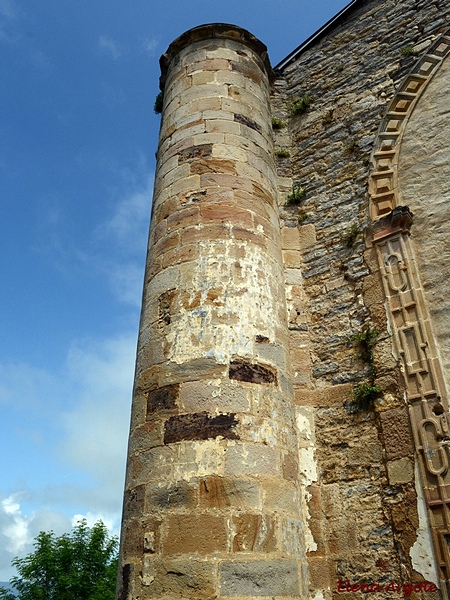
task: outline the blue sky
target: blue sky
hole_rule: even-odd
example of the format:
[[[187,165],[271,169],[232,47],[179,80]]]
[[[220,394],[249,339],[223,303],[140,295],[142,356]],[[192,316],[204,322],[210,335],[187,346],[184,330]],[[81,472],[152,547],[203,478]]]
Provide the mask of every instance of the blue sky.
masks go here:
[[[89,3],[82,0],[0,0],[0,284],[0,391],[2,467],[0,473],[0,582],[11,577],[10,560],[32,550],[31,542],[40,530],[68,531],[76,518],[87,517],[90,523],[101,517],[115,534],[119,528],[135,351],[159,120],[152,110],[158,90],[159,58],[173,39],[190,28],[206,22],[231,22],[249,30],[267,45],[273,66],[347,4],[346,0],[285,0],[279,3],[272,0],[95,0]]]

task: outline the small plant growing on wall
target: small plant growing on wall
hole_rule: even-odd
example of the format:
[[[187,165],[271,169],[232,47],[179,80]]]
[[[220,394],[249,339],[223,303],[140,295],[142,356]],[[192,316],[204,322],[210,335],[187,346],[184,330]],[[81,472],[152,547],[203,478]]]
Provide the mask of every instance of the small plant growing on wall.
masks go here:
[[[309,216],[309,214],[303,211],[298,214],[298,224],[302,224]]]
[[[155,114],[160,114],[162,113],[163,105],[163,100],[164,96],[162,91],[160,91],[157,95],[155,99],[154,106],[154,110]]]
[[[373,351],[380,331],[375,327],[369,324],[367,324],[365,328],[359,333],[352,336],[352,341],[359,351],[359,358],[364,362],[370,365],[373,372],[374,372],[373,359]]]
[[[290,152],[288,149],[284,148],[280,148],[275,150],[275,155],[279,158],[286,158],[290,156]]]
[[[299,205],[301,201],[306,195],[306,189],[301,187],[296,187],[291,194],[288,195],[286,199],[286,204],[289,205]]]
[[[279,130],[285,127],[286,126],[286,122],[283,120],[277,117],[272,117],[272,128],[275,130]]]
[[[403,48],[402,48],[400,53],[402,57],[415,56],[419,55],[418,54],[418,51],[416,50],[411,46],[407,46]]]
[[[376,372],[374,362],[373,352],[379,332],[377,328],[367,323],[365,328],[359,333],[352,336],[352,340],[359,353],[359,358],[369,366],[370,372],[368,381],[355,385],[353,389],[353,395],[349,407],[352,412],[360,412],[368,409],[373,406],[375,400],[382,391],[380,387],[375,382]]]
[[[382,391],[380,387],[371,383],[365,383],[356,385],[353,390],[353,396],[352,401],[350,405],[353,412],[361,412],[367,410],[373,406],[374,402],[378,396]]]
[[[342,240],[347,248],[352,248],[357,238],[359,233],[359,229],[357,224],[355,223],[351,225],[351,226],[343,236]]]
[[[288,110],[290,114],[294,116],[305,113],[308,111],[313,101],[312,97],[308,95],[305,95],[300,98],[292,103]]]

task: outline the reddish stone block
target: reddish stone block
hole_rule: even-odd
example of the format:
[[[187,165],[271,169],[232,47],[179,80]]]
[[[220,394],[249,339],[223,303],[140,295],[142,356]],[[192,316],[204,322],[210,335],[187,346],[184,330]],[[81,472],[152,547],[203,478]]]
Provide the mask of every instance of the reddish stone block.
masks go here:
[[[202,220],[206,222],[229,222],[233,224],[239,224],[252,229],[252,215],[250,211],[245,211],[234,206],[220,205],[203,205],[200,209]]]
[[[187,76],[197,71],[217,71],[222,70],[226,71],[230,70],[230,61],[225,59],[210,59],[208,60],[200,61],[192,63],[191,65],[187,67]]]
[[[239,227],[234,226],[232,230],[232,237],[237,240],[244,241],[262,248],[267,248],[267,239],[263,235],[255,233],[246,229]]]
[[[174,213],[167,218],[167,231],[170,232],[180,227],[184,227],[192,225],[199,223],[199,207],[195,206],[190,206],[190,207],[179,210]]]
[[[166,236],[158,241],[153,247],[153,255],[161,255],[168,251],[173,249],[177,247],[179,243],[180,236],[178,232],[174,232],[171,234]]]
[[[192,163],[190,170],[191,174],[199,174],[212,173],[216,174],[219,173],[223,174],[236,175],[236,171],[234,162],[230,160],[222,159],[209,158],[209,159],[198,160]]]
[[[243,514],[233,517],[233,522],[235,534],[234,535],[232,545],[233,552],[272,552],[277,550],[275,530],[275,525],[271,517],[267,515],[255,514]]]
[[[231,189],[243,189],[251,192],[252,189],[250,180],[246,178],[242,177],[225,174],[209,173],[205,173],[200,176],[200,187],[219,187]]]

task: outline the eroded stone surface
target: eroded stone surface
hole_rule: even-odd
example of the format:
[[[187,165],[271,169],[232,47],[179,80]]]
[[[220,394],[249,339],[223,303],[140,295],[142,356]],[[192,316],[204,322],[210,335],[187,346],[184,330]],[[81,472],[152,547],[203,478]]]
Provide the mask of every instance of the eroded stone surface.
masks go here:
[[[385,148],[370,183],[378,194],[392,194],[390,138],[408,109],[413,88],[398,92],[416,58],[400,51],[404,45],[424,50],[448,21],[448,7],[441,1],[395,2],[356,2],[347,14],[281,68],[269,106],[267,62],[258,43],[221,24],[210,40],[195,32],[174,46],[164,62],[165,94],[137,365],[123,533],[121,598],[303,597],[332,600],[338,581],[419,580],[434,571],[424,556],[431,545],[425,525],[419,521],[411,432],[404,403],[404,383],[392,345],[385,305],[386,296],[375,247],[366,248],[367,186],[375,142]],[[414,197],[420,221],[432,216],[431,229],[413,229],[412,238],[424,244],[431,230],[439,240],[420,260],[432,262],[426,293],[435,300],[433,318],[439,325],[442,349],[448,332],[443,286],[436,291],[445,220],[445,136],[448,120],[447,69],[411,117],[412,128],[406,130],[399,171],[400,193]],[[374,367],[382,394],[364,411],[355,410],[353,388],[358,383],[370,381]],[[355,341],[370,323],[377,331],[372,367],[360,357]],[[432,214],[428,214],[428,171],[440,166],[444,175],[435,186]],[[307,93],[313,100],[306,113],[290,117],[289,106]],[[393,95],[399,117],[386,122],[381,138],[375,135]],[[299,205],[285,205],[292,188],[302,191]],[[285,120],[288,126],[272,132],[271,112]],[[289,148],[290,157],[274,157],[272,137],[277,148]],[[419,151],[414,147],[416,130],[423,138]],[[396,270],[393,282],[401,281],[402,271]],[[401,315],[412,318],[412,309],[407,307]],[[377,210],[384,202],[376,197]]]

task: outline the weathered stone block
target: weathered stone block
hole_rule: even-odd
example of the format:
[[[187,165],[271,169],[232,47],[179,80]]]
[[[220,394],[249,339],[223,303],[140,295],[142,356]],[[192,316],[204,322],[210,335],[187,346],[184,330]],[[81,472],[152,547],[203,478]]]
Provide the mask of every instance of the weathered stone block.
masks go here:
[[[256,444],[236,443],[226,449],[226,474],[241,474],[264,475],[268,476],[280,474],[280,460],[279,451],[275,448],[269,447],[262,444]]]
[[[298,457],[291,452],[286,452],[282,459],[282,472],[284,478],[290,481],[297,481],[299,473],[299,464]]]
[[[123,514],[123,518],[124,522],[133,517],[139,517],[142,515],[144,507],[144,486],[141,485],[129,490],[126,489],[124,493]]]
[[[261,482],[263,493],[263,504],[264,510],[269,511],[280,512],[294,516],[299,514],[299,500],[297,490],[297,486],[293,483],[278,479],[266,479]]]
[[[202,358],[196,358],[188,360],[182,363],[169,362],[161,365],[160,383],[163,385],[189,381],[194,381],[200,379],[208,379],[219,378],[225,374],[226,366],[217,363],[213,357],[204,357]]]
[[[179,402],[185,412],[195,412],[204,411],[213,412],[217,411],[230,412],[248,412],[249,408],[249,401],[247,395],[247,389],[240,385],[233,382],[228,383],[221,383],[219,379],[211,381],[196,381],[183,383],[180,388]]]
[[[131,518],[123,525],[122,536],[122,553],[126,561],[131,561],[140,560],[144,554],[145,536],[144,531],[147,535],[151,532],[152,536],[154,552],[159,551],[161,521],[154,517],[147,517],[139,519],[137,518]]]
[[[299,227],[299,235],[300,239],[299,242],[299,246],[300,250],[308,250],[315,246],[317,241],[316,236],[316,227],[312,224],[307,224]]]
[[[283,262],[286,268],[291,268],[295,269],[301,267],[301,256],[300,251],[288,250],[283,250]]]
[[[224,562],[219,565],[219,573],[221,589],[221,595],[226,596],[295,596],[299,595],[298,572],[297,561],[274,559],[269,561],[257,560],[245,562]]]
[[[335,404],[340,404],[351,399],[353,387],[351,383],[346,383],[315,390],[313,391],[300,388],[295,388],[295,404],[302,406],[327,406]]]
[[[208,600],[215,596],[217,583],[217,568],[214,563],[195,560],[192,556],[188,560],[167,558],[163,560],[153,556],[147,556],[144,561],[143,577],[146,579],[145,598],[181,598],[191,600]]]
[[[227,551],[228,543],[228,535],[225,517],[205,513],[201,514],[192,513],[188,515],[182,514],[172,514],[168,516],[167,523],[167,532],[162,543],[163,553],[169,555],[195,553],[203,555],[208,555]]]
[[[406,408],[401,407],[385,411],[380,414],[387,461],[389,461],[413,455],[413,448],[409,417]]]
[[[186,227],[198,224],[200,221],[200,217],[199,208],[196,206],[192,206],[179,210],[167,217],[167,228],[168,232],[170,232],[181,227]],[[196,186],[192,189],[198,189],[198,186]]]
[[[300,235],[298,227],[283,227],[281,230],[282,242],[282,246],[283,250],[299,250],[300,246]]]
[[[165,481],[159,481],[145,485],[145,504],[146,510],[152,513],[156,510],[177,509],[191,509],[195,508],[198,502],[198,481],[191,482],[179,481],[173,483]]]
[[[308,562],[310,581],[313,588],[318,590],[329,589],[332,585],[332,566],[326,557],[320,557],[308,557]]]
[[[213,147],[211,143],[207,144],[203,144],[193,145],[183,149],[177,155],[179,163],[195,160],[195,161],[211,156]]]
[[[396,460],[388,461],[386,465],[387,467],[389,482],[391,486],[408,483],[412,481],[414,477],[414,469],[413,464],[410,458],[405,457]]]
[[[232,548],[233,552],[273,552],[277,550],[276,525],[273,519],[269,515],[253,514],[242,514],[233,517],[233,528],[234,534],[232,544]]]
[[[192,73],[191,77],[193,86],[202,85],[215,82],[215,73],[211,71],[204,72],[202,71]]]
[[[140,451],[163,445],[163,423],[159,420],[155,420],[143,424],[137,427],[133,428],[130,434],[129,447],[129,451],[130,455]]]
[[[216,119],[212,120],[207,120],[205,123],[205,132],[207,133],[240,134],[240,126],[233,121],[226,119]]]
[[[260,484],[256,481],[252,479],[220,477],[207,477],[200,480],[200,508],[218,508],[231,507],[241,509],[252,509],[256,510],[261,509],[261,497]]]
[[[236,175],[236,167],[234,162],[226,159],[209,158],[209,159],[198,160],[193,163],[190,168],[190,172],[193,174],[215,173],[219,172],[225,174]]]

